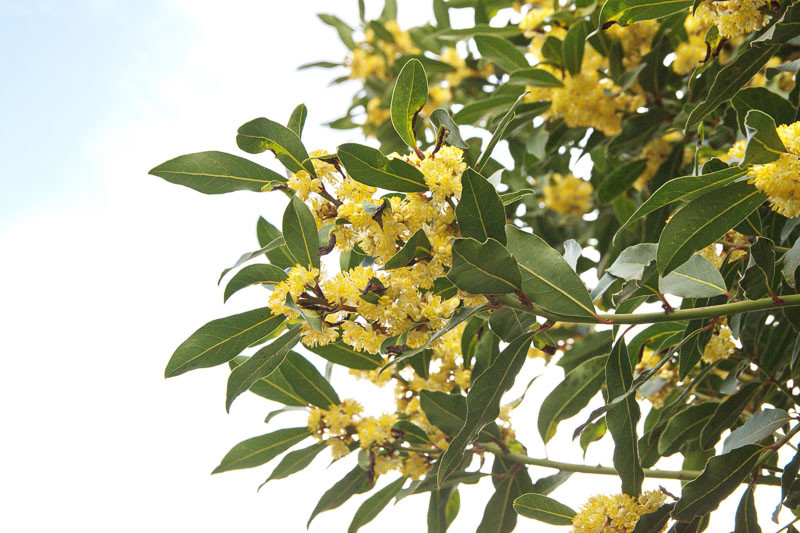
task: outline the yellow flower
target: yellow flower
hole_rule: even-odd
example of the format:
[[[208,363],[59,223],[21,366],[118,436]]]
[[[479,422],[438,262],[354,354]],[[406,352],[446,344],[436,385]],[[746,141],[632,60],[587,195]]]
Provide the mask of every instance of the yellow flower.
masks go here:
[[[410,452],[403,462],[400,468],[400,471],[403,475],[412,479],[418,479],[425,475],[430,468],[430,464],[425,456],[414,452]]]
[[[637,179],[633,185],[636,190],[642,190],[653,178],[661,165],[666,161],[672,150],[672,145],[662,137],[655,137],[645,145],[642,151],[642,156],[647,162],[645,169]]]
[[[312,192],[317,193],[321,192],[322,184],[320,178],[311,178],[307,171],[300,171],[296,173],[292,173],[286,183],[289,187],[295,191],[301,200],[306,201]]]
[[[298,318],[298,313],[291,309],[286,307],[285,303],[287,295],[291,295],[292,299],[296,302],[299,296],[304,293],[307,288],[315,285],[319,274],[319,270],[315,268],[307,269],[299,265],[295,265],[289,272],[286,279],[275,286],[272,293],[269,298],[267,304],[274,314],[283,314],[292,319]]]
[[[626,69],[632,68],[640,63],[643,56],[650,52],[652,39],[659,27],[658,22],[651,20],[636,22],[627,26],[613,25],[605,31],[613,38],[618,39],[621,43],[624,51],[623,60],[623,64]]]
[[[716,25],[721,36],[729,39],[746,35],[763,27],[767,23],[768,17],[760,10],[769,6],[767,0],[705,0],[697,8],[694,15],[702,22]]]
[[[543,187],[544,201],[546,207],[555,211],[563,215],[571,215],[580,217],[591,209],[591,198],[593,191],[592,185],[588,182],[572,175],[563,176],[557,173],[552,176],[551,183]]]
[[[379,127],[389,120],[390,120],[391,112],[388,108],[381,107],[382,99],[378,97],[374,97],[367,102],[366,109],[366,116],[365,125],[367,125]]]
[[[713,363],[719,360],[727,359],[735,350],[736,346],[732,336],[732,332],[728,326],[721,320],[714,333],[705,348],[702,356],[702,360],[707,363]]]
[[[635,498],[625,494],[601,495],[592,496],[574,517],[571,532],[576,533],[630,533],[634,528],[639,518],[643,514],[654,511],[666,501],[666,495],[659,491],[647,491]],[[660,533],[656,530],[649,533]],[[666,524],[661,530],[666,529]]]
[[[787,151],[781,154],[779,158],[773,162],[760,165],[754,165],[750,171],[750,182],[767,195],[773,210],[785,216],[790,218],[800,215],[800,162],[800,122],[796,122],[790,125],[781,125],[776,129]]]

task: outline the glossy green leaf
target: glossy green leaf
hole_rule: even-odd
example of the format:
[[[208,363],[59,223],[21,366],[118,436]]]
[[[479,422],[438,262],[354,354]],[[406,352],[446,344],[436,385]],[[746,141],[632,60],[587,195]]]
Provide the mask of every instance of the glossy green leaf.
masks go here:
[[[475,171],[482,172],[489,161],[492,153],[497,144],[503,137],[507,128],[516,116],[516,111],[522,102],[527,92],[527,91],[518,97],[504,115],[496,127],[486,147],[475,164]]]
[[[508,83],[519,84],[536,87],[554,88],[563,87],[562,83],[556,76],[545,70],[537,68],[527,67],[511,72]]]
[[[353,50],[356,46],[356,45],[353,39],[353,35],[354,30],[337,16],[328,14],[318,14],[319,19],[326,24],[332,27],[337,31],[338,35],[342,42],[348,49]]]
[[[248,389],[259,380],[268,376],[283,363],[287,353],[299,341],[301,333],[300,328],[296,327],[288,331],[280,337],[259,350],[248,359],[232,371],[227,383],[226,408],[229,412],[233,400]]]
[[[423,173],[417,167],[399,158],[390,159],[383,155],[380,151],[370,147],[353,143],[346,143],[338,147],[337,155],[351,178],[361,183],[391,191],[406,192],[423,192],[427,190]]]
[[[475,533],[509,533],[514,530],[517,522],[517,515],[514,508],[514,501],[523,494],[529,492],[532,488],[531,480],[525,468],[514,470],[516,465],[511,461],[499,456],[495,456],[492,471],[495,490],[486,505],[481,521]]]
[[[380,367],[383,361],[380,355],[357,350],[350,346],[341,342],[335,342],[324,345],[308,348],[309,350],[331,362],[349,368],[361,370],[372,370]]]
[[[286,319],[281,315],[273,316],[268,308],[260,308],[209,322],[197,330],[175,350],[165,370],[165,377],[174,377],[190,370],[215,366],[229,361],[238,355],[248,346],[265,337],[280,326]]]
[[[248,439],[234,446],[224,457],[218,466],[214,469],[213,474],[240,469],[253,468],[264,464],[311,435],[307,427],[281,429],[271,433]]]
[[[663,530],[667,524],[670,518],[670,514],[675,505],[673,502],[668,504],[664,504],[654,511],[640,515],[632,532],[630,533],[650,533]]]
[[[448,486],[447,488],[443,488],[431,491],[427,513],[427,529],[428,533],[444,533],[448,530],[447,514],[446,512],[451,498],[455,497],[456,491],[456,486]]]
[[[310,210],[297,196],[293,196],[284,212],[282,228],[285,243],[288,249],[296,259],[298,264],[306,268],[320,268],[319,246],[319,239],[316,222]]]
[[[749,110],[745,118],[745,129],[747,137],[745,156],[742,166],[768,163],[778,159],[786,150],[777,132],[775,122],[772,117],[759,110]]]
[[[518,497],[514,502],[514,508],[517,513],[525,517],[537,520],[546,523],[554,525],[571,525],[576,512],[569,507],[559,502],[541,494],[530,493]]]
[[[477,46],[478,50],[482,56],[487,58],[502,69],[508,72],[512,72],[519,69],[525,69],[530,67],[530,65],[522,52],[507,39],[501,36],[489,35],[476,35],[474,39]]]
[[[692,5],[692,0],[609,0],[604,3],[600,15],[600,25],[610,22],[615,22],[623,26],[636,22],[663,18],[686,9]]]
[[[522,275],[522,291],[535,305],[553,313],[577,317],[594,316],[594,307],[586,287],[562,256],[539,237],[509,225],[506,226],[507,248],[517,261]]]
[[[357,466],[347,474],[324,493],[314,509],[307,523],[307,527],[319,513],[337,508],[347,501],[351,497],[356,494],[360,494],[368,491],[371,487],[368,477],[367,472]]]
[[[744,478],[752,470],[761,454],[761,447],[753,444],[744,446],[726,454],[719,455],[709,459],[703,472],[700,476],[683,487],[681,498],[677,503],[672,513],[673,518],[680,521],[689,522],[695,518],[716,510],[720,503],[728,497],[739,485]]]
[[[459,289],[475,294],[504,294],[522,289],[522,278],[516,261],[498,241],[490,238],[484,244],[472,239],[456,239],[452,246],[453,264],[447,276]]]
[[[416,259],[427,261],[432,258],[431,251],[431,244],[424,230],[420,229],[414,233],[397,253],[388,260],[384,266],[385,271],[408,266]]]
[[[556,386],[544,400],[540,406],[537,424],[540,436],[546,444],[555,434],[559,423],[579,413],[599,391],[605,380],[606,355],[598,355],[583,362],[566,374],[564,380]]]
[[[569,73],[573,75],[580,73],[584,54],[584,48],[588,31],[588,25],[586,21],[581,19],[571,25],[563,41],[563,51],[564,65]]]
[[[325,442],[316,442],[308,447],[292,451],[285,455],[273,471],[264,484],[272,480],[283,479],[302,470],[311,464],[318,454],[328,447]]]
[[[281,231],[261,216],[259,218],[256,228],[257,236],[259,244],[262,248],[269,247],[266,251],[259,250],[259,253],[264,253],[270,263],[282,269],[292,268],[296,262],[283,241]]]
[[[251,260],[264,254],[269,254],[273,252],[277,253],[284,249],[290,260],[293,267],[296,263],[294,257],[289,254],[288,249],[282,236],[278,236],[273,240],[265,245],[260,249],[242,254],[236,262],[232,266],[227,268],[222,271],[218,280],[219,284],[226,274],[243,264]]]
[[[753,40],[752,47],[761,46],[769,44],[781,44],[797,38],[798,32],[798,26],[800,26],[800,5],[793,3],[788,6],[779,20],[760,36]]]
[[[296,394],[302,398],[307,404],[311,404],[324,409],[328,409],[333,405],[338,405],[341,401],[331,385],[319,372],[313,364],[297,353],[289,351],[279,368],[281,373],[291,385]]]
[[[602,203],[610,203],[630,189],[644,170],[647,165],[647,160],[634,160],[621,165],[604,178],[597,189],[597,198]]]
[[[727,453],[750,444],[755,444],[772,435],[776,431],[789,423],[792,419],[788,413],[782,409],[766,409],[756,413],[745,421],[741,426],[732,431],[723,444],[723,453]]]
[[[435,110],[431,114],[430,119],[436,128],[444,128],[446,131],[444,139],[448,144],[465,150],[469,148],[462,138],[458,126],[454,121],[449,112],[444,109],[440,108]]]
[[[312,176],[316,176],[315,170],[306,150],[296,133],[283,125],[262,117],[253,120],[241,126],[236,137],[237,145],[247,153],[256,154],[269,150],[273,152],[281,163],[292,172],[306,171]]]
[[[755,485],[749,485],[743,494],[736,512],[735,519],[735,528],[734,533],[761,533],[761,529],[759,525],[755,503],[754,495]]]
[[[747,168],[731,167],[699,176],[687,176],[670,180],[649,197],[620,228],[615,235],[615,239],[621,232],[646,215],[660,208],[677,201],[690,201],[702,195],[721,188],[742,178],[747,174]]]
[[[395,129],[403,141],[409,146],[416,149],[417,145],[413,129],[414,121],[418,113],[426,103],[428,96],[428,86],[425,71],[420,61],[416,59],[411,59],[403,67],[397,78],[392,95],[391,106],[391,120]]]
[[[354,533],[362,527],[374,519],[386,506],[402,487],[406,480],[405,476],[400,478],[386,486],[364,501],[357,511],[348,529],[348,533]]]
[[[686,443],[699,438],[702,430],[707,423],[712,419],[717,407],[714,403],[707,402],[695,406],[691,406],[669,419],[658,441],[658,450],[659,454],[666,457],[678,452],[680,447]]]
[[[657,255],[657,263],[660,274],[664,276],[690,259],[693,253],[711,244],[743,220],[766,200],[766,196],[749,183],[742,182],[731,185],[721,190],[708,193],[694,200],[675,214],[669,221],[661,234]]]
[[[224,292],[224,300],[226,303],[230,296],[242,289],[252,285],[260,284],[265,285],[274,285],[283,281],[286,277],[286,273],[281,269],[273,265],[265,264],[258,264],[245,267],[234,276],[228,283]]]
[[[462,189],[462,194],[456,209],[456,215],[461,235],[482,242],[491,238],[505,245],[506,240],[505,227],[506,218],[503,204],[493,185],[482,176],[471,169],[466,169],[461,177]]]
[[[776,93],[764,87],[746,87],[738,92],[730,101],[737,113],[737,119],[740,131],[745,132],[745,118],[748,111],[755,109],[763,112],[770,116],[779,125],[789,123],[793,120],[795,113],[795,108],[790,102]]]
[[[530,196],[535,196],[536,192],[531,189],[521,189],[516,191],[502,194],[499,195],[504,207],[518,201],[525,197]]]
[[[644,275],[645,268],[656,259],[657,245],[653,243],[641,243],[629,247],[623,250],[611,266],[606,271],[612,275],[625,280],[641,280]]]
[[[466,398],[460,395],[449,394],[438,391],[422,390],[420,393],[420,402],[422,410],[430,422],[448,435],[454,435],[458,433],[464,425],[466,418]]]
[[[640,494],[644,477],[643,471],[639,461],[638,440],[636,429],[640,416],[640,409],[634,396],[628,396],[625,400],[609,409],[606,414],[606,422],[615,444],[613,455],[613,464],[622,482],[622,492],[635,497]],[[607,389],[609,398],[615,398],[624,394],[631,388],[633,381],[631,364],[624,338],[620,338],[614,345],[610,354],[606,361],[605,372]]]
[[[783,260],[783,266],[781,271],[785,280],[790,287],[796,288],[795,274],[797,269],[800,265],[800,239],[799,237],[785,254]]]
[[[684,298],[713,297],[727,292],[724,279],[716,266],[703,256],[694,253],[689,260],[664,277],[659,279],[659,291],[666,294],[670,294]]]
[[[477,438],[482,428],[496,419],[499,414],[502,394],[512,387],[515,378],[526,358],[529,347],[534,335],[528,334],[517,339],[509,344],[486,370],[476,378],[467,396],[467,416],[464,425],[451,442],[439,462],[437,478],[439,484],[446,480],[455,470],[463,457],[466,446]]]
[[[149,174],[160,177],[171,183],[186,186],[202,193],[209,194],[219,194],[242,190],[261,192],[264,186],[274,182],[285,182],[286,178],[272,170],[237,156],[217,151],[209,151],[180,156],[161,164],[150,170]]]
[[[504,342],[510,342],[521,335],[527,333],[536,322],[536,316],[530,313],[525,313],[518,310],[507,307],[502,307],[492,312],[489,322],[490,327],[494,333],[498,335]]]
[[[293,111],[287,124],[287,127],[292,131],[300,138],[303,130],[308,113],[307,107],[303,104],[299,104]]]
[[[750,383],[743,386],[741,390],[730,396],[718,405],[712,417],[705,425],[701,431],[699,443],[702,449],[708,450],[713,448],[719,440],[722,433],[736,422],[745,408],[749,405],[759,387],[759,383]]]
[[[684,128],[687,132],[693,129],[710,113],[717,109],[720,105],[733,97],[737,91],[746,85],[755,74],[759,72],[777,50],[777,46],[765,46],[747,49],[724,67],[717,74],[705,100],[693,109],[688,118]]]

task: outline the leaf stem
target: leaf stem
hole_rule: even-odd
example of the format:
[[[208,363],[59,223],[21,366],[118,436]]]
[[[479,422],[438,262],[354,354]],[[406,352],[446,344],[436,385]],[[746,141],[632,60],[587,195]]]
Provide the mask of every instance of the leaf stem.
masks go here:
[[[568,463],[535,458],[517,452],[505,451],[498,445],[494,443],[481,443],[480,447],[491,453],[519,463],[571,472],[591,474],[610,475],[618,475],[617,471],[612,467]],[[686,470],[675,471],[651,469],[644,469],[645,477],[657,479],[672,479],[688,481],[694,479],[700,475],[702,471]],[[756,483],[766,485],[780,485],[780,478],[772,476],[761,476]],[[750,483],[748,479],[745,483]]]
[[[503,305],[514,309],[544,317],[551,320],[569,323],[614,324],[646,324],[716,317],[786,307],[800,306],[800,294],[781,295],[781,302],[776,302],[770,297],[754,300],[748,300],[711,306],[686,309],[677,309],[670,313],[660,312],[625,314],[603,314],[581,317],[561,315],[544,310],[534,303],[532,308],[524,305],[512,297],[505,295],[499,298]]]

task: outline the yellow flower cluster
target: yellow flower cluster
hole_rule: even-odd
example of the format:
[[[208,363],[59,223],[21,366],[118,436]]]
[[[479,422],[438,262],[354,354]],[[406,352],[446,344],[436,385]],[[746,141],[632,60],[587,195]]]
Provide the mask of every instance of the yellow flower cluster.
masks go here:
[[[690,73],[706,59],[710,51],[705,41],[705,35],[711,24],[705,22],[690,14],[684,21],[684,27],[688,37],[687,41],[680,42],[675,49],[676,58],[671,65],[672,70],[678,74],[685,75]]]
[[[778,134],[786,149],[777,160],[767,164],[755,165],[750,169],[751,183],[768,196],[773,210],[787,217],[791,218],[800,215],[800,162],[800,122],[796,122],[790,125],[782,125],[777,128]]]
[[[487,65],[480,70],[476,70],[468,67],[465,60],[455,47],[447,47],[442,51],[439,60],[455,68],[455,71],[446,74],[445,78],[450,88],[458,87],[462,80],[471,77],[487,78],[492,73],[492,69],[491,65]]]
[[[637,179],[633,185],[636,190],[641,190],[649,184],[661,165],[666,161],[672,150],[672,146],[665,137],[655,137],[644,146],[641,156],[647,163],[645,169]]]
[[[593,189],[592,184],[570,174],[563,176],[556,173],[552,175],[551,182],[543,187],[543,199],[546,207],[563,215],[570,215],[579,217],[591,210]]]
[[[666,495],[659,491],[647,491],[635,498],[625,494],[603,495],[592,496],[573,518],[572,533],[630,533],[634,528],[640,516],[658,509],[666,501]],[[664,526],[661,531],[667,528]],[[650,533],[660,533],[654,531]]]
[[[350,67],[351,71],[349,77],[355,79],[365,79],[372,76],[386,80],[390,79],[390,69],[396,59],[403,54],[416,54],[420,52],[413,43],[409,34],[401,29],[396,21],[389,21],[385,23],[385,27],[392,35],[394,43],[377,39],[373,30],[369,27],[365,32],[365,41],[361,43],[353,50],[353,55],[345,60],[345,65]]]
[[[662,407],[666,398],[673,389],[678,380],[678,371],[671,362],[665,363],[651,379],[655,379],[659,378],[664,381],[663,386],[656,392],[647,396],[643,396],[637,391],[637,398],[646,398],[656,408]],[[651,348],[645,348],[641,359],[637,364],[635,368],[636,373],[640,374],[655,367],[662,360]]]
[[[732,355],[736,349],[736,345],[732,336],[732,332],[723,319],[721,319],[705,348],[702,356],[702,360],[707,363],[713,363],[717,361],[726,359]]]
[[[718,269],[722,266],[725,260],[726,256],[730,255],[730,261],[734,261],[743,257],[748,254],[744,249],[737,249],[741,246],[748,244],[748,240],[746,236],[733,230],[729,230],[723,237],[720,243],[714,243],[699,251],[698,254],[711,261]]]
[[[695,15],[699,20],[709,25],[716,25],[720,35],[724,38],[730,39],[747,35],[753,31],[760,29],[768,22],[768,17],[762,11],[768,7],[768,0],[705,0],[697,8]]]
[[[619,40],[624,50],[623,65],[627,70],[639,64],[643,56],[650,52],[652,41],[659,27],[658,22],[651,20],[633,23],[627,26],[614,25],[606,30],[607,34],[613,38]]]

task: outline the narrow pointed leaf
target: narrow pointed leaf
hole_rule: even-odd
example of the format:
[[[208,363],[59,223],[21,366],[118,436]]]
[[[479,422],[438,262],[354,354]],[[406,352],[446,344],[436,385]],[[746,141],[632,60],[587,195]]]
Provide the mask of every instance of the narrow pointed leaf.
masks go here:
[[[229,361],[241,353],[246,347],[263,338],[283,324],[285,317],[272,315],[268,307],[250,311],[211,321],[200,328],[178,347],[170,359],[165,370],[165,377],[174,377],[190,370],[215,366]]]
[[[786,150],[777,132],[774,119],[761,110],[749,110],[745,118],[745,128],[747,135],[745,154],[742,166],[769,163],[779,158]]]
[[[512,342],[499,354],[495,360],[474,382],[467,397],[467,417],[463,427],[451,442],[440,460],[437,478],[439,484],[445,481],[455,470],[463,457],[466,446],[477,438],[482,428],[496,419],[499,414],[501,397],[512,385],[527,356],[527,352],[534,335],[528,334]]]
[[[288,352],[280,366],[280,372],[292,386],[293,390],[308,403],[327,410],[333,405],[338,405],[341,401],[331,385],[308,360],[294,352]]]
[[[257,351],[253,356],[233,370],[230,375],[227,384],[226,410],[230,410],[233,400],[249,388],[260,379],[267,377],[280,366],[289,350],[299,341],[301,332],[299,327],[295,327],[271,343]]]
[[[272,480],[283,479],[302,470],[311,464],[311,463],[321,451],[327,448],[326,442],[317,442],[308,447],[293,451],[285,455],[273,471],[264,484]]]
[[[397,78],[392,95],[391,106],[391,120],[395,129],[403,141],[414,149],[417,145],[413,129],[415,117],[425,104],[428,97],[428,86],[425,71],[420,61],[416,59],[411,59],[403,67]]]
[[[517,513],[525,517],[537,520],[546,523],[554,525],[571,525],[573,519],[576,513],[573,509],[559,502],[541,494],[530,493],[518,497],[514,502],[514,508]]]
[[[325,345],[308,348],[311,351],[331,362],[349,368],[363,370],[372,370],[380,367],[383,361],[379,355],[357,350],[341,342],[336,342]]]
[[[303,104],[299,104],[293,111],[287,124],[288,129],[292,130],[300,139],[308,113],[307,107]]]
[[[363,526],[375,518],[386,506],[402,487],[406,480],[406,477],[401,477],[380,490],[363,502],[357,511],[348,529],[348,533],[355,533]]]
[[[686,9],[692,5],[692,0],[608,0],[603,6],[600,16],[600,25],[612,21],[624,26],[639,21],[663,18]]]
[[[716,410],[716,405],[712,403],[703,403],[688,408],[669,419],[658,441],[658,453],[662,456],[666,457],[678,452],[680,447],[684,444],[699,438],[703,428],[712,418]]]
[[[768,409],[756,413],[745,421],[741,426],[732,431],[723,444],[723,453],[727,453],[749,444],[756,444],[765,438],[770,436],[780,428],[789,423],[792,419],[786,411],[782,409]]]
[[[448,144],[465,150],[469,148],[461,136],[459,128],[448,111],[444,109],[440,108],[432,111],[430,118],[431,122],[438,128],[445,128],[447,133],[444,139]]]
[[[749,404],[760,385],[759,383],[750,383],[743,386],[741,390],[730,396],[718,405],[713,415],[702,429],[699,443],[702,449],[707,450],[711,450],[719,440],[722,432],[732,426],[740,416],[743,411]]]
[[[586,20],[581,19],[571,25],[564,39],[563,48],[564,65],[569,73],[574,75],[580,72],[584,54],[584,48],[588,31]]]
[[[219,194],[242,190],[261,192],[263,187],[273,182],[281,182],[286,181],[285,177],[267,168],[240,157],[217,151],[209,151],[180,156],[161,164],[149,171],[149,174],[160,177],[174,184],[183,185],[205,194]]]
[[[554,88],[563,87],[563,83],[555,76],[546,70],[528,67],[512,71],[508,83],[537,87]]]
[[[514,501],[519,497],[532,489],[532,484],[526,469],[522,468],[515,472],[511,469],[516,465],[510,461],[496,455],[492,469],[495,491],[488,501],[481,521],[475,533],[509,533],[514,530],[517,522],[517,515],[514,508]]]
[[[459,289],[475,294],[504,294],[522,289],[522,278],[517,263],[505,248],[497,241],[491,238],[482,244],[473,239],[459,239],[455,240],[452,247],[453,257],[453,264],[447,276]]]
[[[427,261],[432,258],[431,251],[431,244],[424,230],[422,228],[412,235],[399,251],[387,261],[384,267],[385,271],[404,267],[409,265],[416,259]]]
[[[273,265],[265,264],[257,264],[245,267],[234,276],[228,283],[224,292],[224,301],[226,302],[233,294],[246,287],[257,284],[268,285],[274,285],[283,281],[286,277],[286,273],[281,269]]]
[[[694,253],[687,262],[677,268],[665,277],[658,279],[659,291],[666,294],[670,294],[684,298],[690,298],[711,297],[726,293],[727,289],[722,275],[715,265],[703,256]]]
[[[472,238],[480,242],[484,242],[491,237],[502,244],[506,243],[505,226],[506,219],[503,204],[494,187],[482,176],[471,169],[467,169],[462,175],[462,195],[456,208],[456,214],[461,234],[465,237]]]
[[[315,170],[306,150],[296,133],[290,129],[278,123],[262,117],[253,120],[243,125],[239,128],[236,140],[239,147],[247,153],[256,154],[269,150],[273,152],[281,163],[292,172],[306,171],[312,176],[316,176]]]
[[[283,229],[284,240],[288,249],[297,260],[298,264],[306,268],[320,268],[319,247],[319,239],[316,222],[310,210],[297,196],[292,196],[283,216]]]
[[[499,67],[508,72],[512,72],[516,70],[529,68],[531,66],[522,52],[507,39],[503,37],[490,35],[476,35],[474,39],[478,49],[481,55],[489,59]]]
[[[632,532],[630,533],[650,533],[663,530],[670,518],[670,514],[675,505],[673,502],[662,506],[652,512],[640,515]]]
[[[480,173],[489,161],[492,153],[498,142],[502,139],[506,129],[511,122],[515,117],[515,111],[522,102],[524,97],[527,93],[527,91],[518,97],[507,111],[496,127],[494,132],[488,143],[486,148],[482,153],[475,165],[475,169]]]
[[[518,262],[522,275],[522,289],[526,296],[536,305],[548,311],[558,314],[579,317],[594,316],[594,306],[584,284],[560,254],[539,237],[509,225],[506,226],[507,248]]]
[[[366,471],[357,466],[347,474],[327,491],[323,495],[312,512],[307,524],[308,526],[316,516],[322,512],[334,509],[340,506],[355,494],[360,494],[368,491],[371,487]]]
[[[271,433],[245,440],[232,448],[225,456],[212,473],[213,474],[234,470],[250,468],[262,465],[311,435],[308,427],[297,427],[278,430]]]
[[[734,533],[761,533],[761,529],[758,523],[758,519],[757,514],[754,497],[755,486],[753,485],[747,487],[741,499],[735,515],[735,528]]]
[[[353,143],[348,143],[339,146],[337,150],[338,156],[351,178],[363,184],[392,191],[405,192],[422,192],[427,190],[423,173],[418,168],[401,159],[390,159],[383,155],[380,151],[373,148]]]
[[[647,160],[639,159],[625,163],[612,171],[600,184],[597,189],[597,198],[602,203],[611,203],[630,189],[647,166]]]

